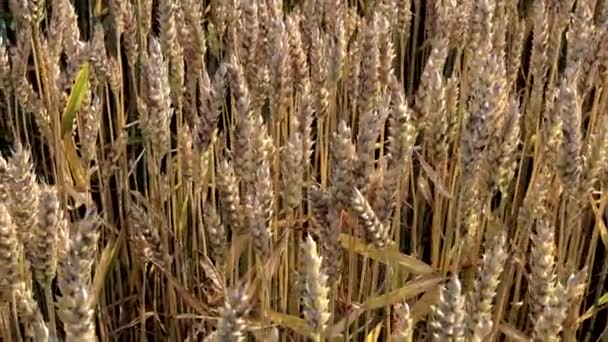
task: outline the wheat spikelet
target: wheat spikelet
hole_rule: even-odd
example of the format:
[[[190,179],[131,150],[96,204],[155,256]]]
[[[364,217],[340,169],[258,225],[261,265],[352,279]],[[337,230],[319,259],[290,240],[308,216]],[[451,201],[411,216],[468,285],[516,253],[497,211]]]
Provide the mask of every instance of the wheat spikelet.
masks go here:
[[[206,73],[203,73],[202,82],[198,83],[201,95],[200,104],[198,108],[199,116],[194,117],[194,143],[198,152],[201,153],[207,150],[212,140],[218,124],[224,105],[226,93],[226,78],[227,70],[226,65],[222,64],[217,70],[213,78],[213,84]]]
[[[554,229],[553,225],[545,220],[537,220],[535,227],[537,231],[531,236],[532,244],[532,248],[530,254],[531,269],[529,290],[531,301],[531,315],[533,322],[537,322],[545,307],[550,304],[551,299],[555,294],[555,254]]]
[[[181,157],[182,171],[184,177],[187,182],[192,182],[193,180],[194,170],[196,161],[195,151],[193,145],[193,136],[190,127],[186,124],[182,129],[178,137],[178,146],[180,157]]]
[[[391,341],[400,342],[413,342],[413,330],[414,326],[411,315],[410,309],[408,304],[406,302],[395,305],[395,313],[397,320],[393,328],[394,332]]]
[[[243,66],[247,82],[250,86],[254,86],[258,74],[256,68],[257,63],[256,59],[259,46],[259,40],[261,40],[259,28],[258,9],[257,1],[247,0],[241,0],[240,4],[242,11],[242,15],[241,20],[243,24],[239,27],[242,29],[239,33],[240,41],[240,48],[239,52],[240,60],[243,61]]]
[[[297,115],[298,130],[300,134],[302,142],[302,167],[307,168],[310,163],[313,152],[312,127],[314,111],[313,106],[313,100],[309,84],[305,83],[306,84],[302,87],[301,98]]]
[[[592,45],[591,42],[593,30],[593,24],[594,6],[588,1],[577,1],[572,20],[572,24],[566,36],[569,46],[568,45],[567,64],[569,69],[578,70],[582,66],[585,57],[589,55],[589,50]]]
[[[533,334],[533,341],[547,341],[552,342],[561,340],[559,336],[568,312],[568,310],[576,298],[583,295],[585,287],[585,282],[587,275],[586,268],[576,274],[572,274],[569,278],[565,286],[559,282],[556,285],[554,291],[535,324]]]
[[[520,127],[519,122],[520,116],[518,107],[516,102],[512,100],[509,107],[505,121],[502,128],[501,137],[494,154],[494,158],[490,159],[496,161],[496,171],[494,174],[492,183],[505,195],[515,172],[516,165],[516,150],[519,144]]]
[[[334,133],[332,139],[332,160],[334,163],[334,169],[332,175],[332,198],[338,211],[348,207],[352,196],[352,187],[351,183],[354,177],[353,173],[354,169],[354,164],[356,160],[355,148],[351,141],[351,131],[344,120],[339,122],[337,132]]]
[[[322,334],[326,328],[330,317],[329,308],[329,301],[328,297],[329,289],[327,286],[327,277],[322,270],[322,257],[317,254],[317,245],[309,234],[303,243],[302,248],[302,261],[301,265],[305,284],[304,290],[302,295],[303,307],[303,314],[307,323],[312,329],[314,333],[318,336]]]
[[[245,328],[245,323],[243,319],[247,312],[247,307],[249,298],[243,289],[236,289],[229,292],[224,305],[220,311],[220,319],[218,323],[217,331],[218,341],[225,342],[239,342],[245,340],[244,332]]]
[[[599,180],[605,179],[603,169],[608,162],[608,117],[604,116],[598,124],[595,131],[591,136],[588,146],[588,150],[584,159],[584,164],[581,176],[581,184],[579,192],[580,194],[592,192],[596,184]]]
[[[205,227],[208,237],[208,243],[210,247],[210,254],[216,265],[219,266],[223,265],[227,248],[227,239],[224,227],[216,210],[211,204],[205,204],[203,214]]]
[[[102,24],[99,23],[94,26],[92,38],[88,46],[89,57],[92,69],[92,79],[95,81],[104,82],[110,79],[110,67],[105,47],[105,32]]]
[[[500,104],[499,99],[503,91],[504,79],[500,79],[501,71],[504,71],[504,65],[494,56],[489,56],[484,64],[483,69],[473,82],[474,97],[469,106],[469,116],[466,122],[462,136],[461,143],[461,163],[465,182],[476,176],[481,162],[483,160],[483,152],[488,144],[495,127],[497,116],[500,112]]]
[[[250,100],[249,91],[243,73],[242,69],[235,56],[231,56],[228,66],[228,76],[230,87],[236,101],[236,126],[235,130],[234,157],[236,175],[246,184],[251,184],[254,182],[256,166],[255,163],[255,151],[252,145],[254,130],[254,122],[253,114],[250,110]]]
[[[315,26],[311,28],[310,39],[311,43],[310,52],[310,71],[315,101],[315,110],[318,118],[325,118],[329,109],[329,93],[328,84],[329,70],[328,45],[326,44],[325,35]]]
[[[329,43],[328,41],[329,46],[328,81],[331,86],[335,85],[342,76],[343,67],[346,53],[346,35],[344,19],[344,7],[340,1],[327,1],[325,5],[325,21],[327,24],[327,32],[331,33],[328,35]],[[387,56],[390,52],[388,50],[386,54]]]
[[[7,44],[4,38],[0,38],[0,86],[3,90],[3,92],[7,95],[10,90],[11,84],[11,68],[7,45]]]
[[[81,148],[81,152],[85,161],[90,161],[95,158],[97,137],[102,117],[102,102],[100,97],[94,96],[93,97],[88,107],[87,105],[82,112],[80,119],[82,121]]]
[[[293,72],[290,61],[289,44],[289,38],[282,20],[274,23],[274,29],[272,33],[273,47],[273,53],[270,61],[273,65],[272,72],[272,87],[271,98],[273,111],[279,115],[285,112],[291,101],[293,90]]]
[[[411,156],[417,135],[417,130],[415,126],[402,89],[394,77],[391,82],[392,102],[393,102],[391,112],[389,116],[388,147],[386,170],[383,175],[382,183],[375,208],[377,216],[382,223],[387,225],[393,209],[395,197],[398,191],[400,181],[404,174],[409,174],[409,168],[408,161]]]
[[[459,280],[456,276],[452,276],[446,287],[442,287],[439,299],[439,303],[433,309],[434,315],[433,319],[430,323],[432,330],[432,341],[464,341],[464,335],[465,301],[461,291],[461,285]]]
[[[19,285],[20,279],[18,265],[18,243],[16,235],[15,228],[5,204],[0,203],[0,298],[4,301],[9,301],[13,292]]]
[[[339,240],[340,232],[338,224],[338,220],[335,208],[331,206],[329,192],[316,185],[309,187],[307,193],[310,202],[313,218],[319,227],[316,233],[319,237],[319,242],[322,258],[323,269],[328,278],[328,284],[335,284],[340,278],[340,269],[342,252]]]
[[[374,167],[376,144],[378,137],[388,115],[389,111],[386,105],[379,110],[375,110],[372,112],[361,112],[359,119],[359,123],[356,148],[357,156],[354,170],[355,184],[363,193],[367,193],[370,184],[369,179]]]
[[[157,153],[160,158],[168,151],[170,142],[169,127],[172,113],[171,106],[169,79],[165,60],[161,51],[161,46],[159,42],[156,38],[152,38],[149,43],[149,51],[143,54],[144,75],[146,87],[144,100],[147,108],[147,116],[142,117],[142,128],[146,139]]]
[[[49,332],[37,303],[33,297],[32,291],[26,286],[25,282],[21,281],[14,290],[14,296],[16,301],[17,311],[19,316],[23,321],[30,328],[26,330],[26,335],[36,341],[40,341],[44,342],[49,341]]]
[[[89,283],[91,268],[94,261],[99,235],[96,215],[90,212],[79,224],[77,231],[68,244],[65,261],[60,264],[58,283],[62,296],[58,301],[59,317],[64,324],[64,329],[66,333],[66,341],[96,341],[94,317],[94,309],[90,306]]]
[[[32,237],[30,259],[32,269],[35,279],[44,287],[49,287],[52,281],[55,276],[57,264],[57,244],[59,224],[62,218],[62,214],[58,197],[55,189],[50,187],[41,188],[37,213],[38,217],[37,221],[37,225],[32,232]]]
[[[381,88],[379,71],[380,65],[378,27],[381,19],[375,15],[365,24],[364,33],[362,48],[360,83],[361,85],[360,98],[358,106],[361,114],[371,113],[377,107]]]
[[[253,237],[253,241],[257,251],[262,258],[262,260],[266,260],[269,256],[272,248],[271,233],[271,228],[273,213],[274,198],[272,181],[270,174],[269,166],[267,161],[263,161],[256,175],[255,192],[255,196],[248,195],[245,199],[245,206],[244,211],[247,217],[247,221],[251,228],[251,233]]]
[[[237,180],[232,165],[227,161],[225,160],[219,163],[217,184],[219,192],[220,211],[224,224],[230,226],[233,232],[239,232],[242,227],[241,211],[240,204],[241,203]]]
[[[384,247],[389,242],[390,238],[389,234],[390,226],[384,226],[377,217],[369,203],[358,189],[355,188],[353,193],[352,206],[353,211],[357,214],[363,225],[367,234],[368,241],[374,244],[378,247]]]
[[[14,154],[9,163],[9,181],[8,185],[10,190],[9,210],[17,229],[17,235],[19,239],[24,245],[27,252],[30,238],[36,224],[36,211],[38,204],[38,186],[36,182],[36,175],[34,174],[30,151],[26,149],[18,142]]]
[[[428,148],[428,152],[431,158],[437,165],[441,165],[447,160],[448,152],[448,120],[446,120],[446,90],[442,76],[448,45],[447,39],[440,39],[432,50],[422,75],[421,86],[417,100],[421,102],[418,109],[425,118],[422,123],[425,128],[425,142]]]
[[[286,17],[286,29],[289,40],[289,49],[291,68],[293,71],[293,78],[295,89],[302,89],[305,87],[309,87],[309,77],[310,73],[307,56],[304,50],[301,33],[299,28],[301,17],[296,13],[293,14]]]
[[[139,49],[137,19],[137,15],[136,11],[134,7],[130,2],[125,2],[125,10],[126,12],[124,16],[125,23],[124,24],[124,32],[122,36],[123,40],[123,44],[129,67],[133,69],[137,60],[139,53]]]
[[[362,56],[360,42],[362,39],[363,35],[361,31],[357,31],[348,47],[347,56],[347,73],[345,76],[345,83],[347,92],[351,95],[351,105],[356,108],[358,101],[361,89],[360,81],[361,77],[361,60]]]
[[[508,255],[505,250],[505,236],[501,233],[489,244],[483,256],[482,265],[478,274],[478,278],[475,283],[473,295],[472,294],[469,322],[469,329],[471,332],[471,337],[477,341],[482,341],[486,338],[492,327],[492,303],[499,283],[499,279]]]
[[[134,204],[129,207],[128,216],[130,228],[131,239],[135,243],[136,251],[143,262],[153,261],[159,263],[164,266],[168,256],[164,252],[158,231],[154,224],[149,214],[141,207]]]
[[[10,175],[9,165],[6,160],[0,154],[0,204],[7,206],[11,204],[9,202],[10,198],[10,179],[9,175]]]
[[[303,174],[304,172],[302,162],[303,157],[302,138],[299,129],[299,123],[296,116],[291,124],[292,127],[287,144],[284,148],[281,160],[281,171],[283,187],[283,196],[285,200],[287,208],[292,209],[300,205],[302,197]]]
[[[561,134],[562,138],[556,167],[563,182],[569,189],[577,189],[580,172],[580,162],[582,141],[580,129],[581,125],[581,118],[580,101],[576,87],[576,75],[570,74],[563,79],[555,104],[556,110],[559,114],[562,123],[561,128]]]

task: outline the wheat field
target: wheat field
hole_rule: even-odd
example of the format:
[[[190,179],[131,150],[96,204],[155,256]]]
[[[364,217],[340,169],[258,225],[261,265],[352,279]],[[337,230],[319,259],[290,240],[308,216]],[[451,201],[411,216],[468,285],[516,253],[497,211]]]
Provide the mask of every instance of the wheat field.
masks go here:
[[[608,0],[10,0],[0,3],[0,341],[270,341],[586,341],[608,341]]]

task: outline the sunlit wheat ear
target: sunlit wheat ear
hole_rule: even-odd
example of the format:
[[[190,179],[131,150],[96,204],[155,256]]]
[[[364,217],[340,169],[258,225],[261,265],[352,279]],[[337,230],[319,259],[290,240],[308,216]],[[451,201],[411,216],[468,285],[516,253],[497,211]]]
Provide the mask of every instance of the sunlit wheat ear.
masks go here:
[[[34,341],[42,341],[44,342],[49,341],[49,332],[40,310],[36,301],[34,300],[32,291],[26,286],[25,282],[21,281],[14,290],[14,296],[16,301],[17,311],[20,318],[27,327],[26,332],[26,336],[30,337]]]
[[[9,165],[5,159],[0,155],[0,203],[7,206],[9,205],[10,186],[9,182],[10,180]]]
[[[243,213],[241,207],[241,199],[238,186],[238,183],[232,164],[225,160],[219,162],[217,176],[218,174],[217,184],[219,193],[220,211],[222,220],[226,226],[229,226],[233,233],[240,233],[243,226]]]
[[[194,170],[196,163],[196,159],[195,152],[193,145],[193,136],[190,128],[187,124],[182,127],[182,129],[179,133],[178,138],[178,147],[181,160],[182,169],[182,173],[184,178],[187,182],[193,182]]]
[[[277,115],[281,115],[287,108],[291,100],[293,92],[293,72],[290,61],[289,46],[289,38],[282,20],[274,24],[273,35],[273,54],[271,58],[271,62],[273,66],[271,75],[272,81],[271,101],[273,110]]]
[[[97,138],[103,111],[102,102],[101,98],[97,96],[93,96],[89,106],[86,107],[82,112],[80,119],[82,122],[82,136],[80,137],[81,143],[81,152],[85,161],[90,161],[95,158]]]
[[[234,160],[234,166],[235,172],[239,179],[247,185],[253,184],[255,179],[255,171],[257,168],[255,157],[256,153],[253,142],[255,131],[254,114],[251,109],[251,102],[250,93],[240,64],[234,55],[231,55],[227,67],[227,74],[230,86],[235,102],[235,120],[236,122],[234,147],[232,149]]]
[[[289,40],[289,50],[291,67],[293,71],[293,75],[294,87],[297,89],[303,89],[305,86],[310,87],[309,72],[309,68],[307,56],[303,46],[302,38],[299,26],[301,18],[298,14],[291,14],[286,19],[286,29]]]
[[[434,315],[433,319],[430,323],[432,330],[433,341],[464,341],[465,332],[464,330],[465,308],[465,300],[462,291],[460,282],[456,276],[453,276],[448,283],[446,287],[442,287],[439,299],[439,303],[433,309]]]
[[[60,265],[58,281],[61,296],[58,302],[60,320],[63,322],[66,333],[66,341],[95,341],[94,310],[91,306],[89,285],[90,281],[91,267],[94,261],[99,237],[98,224],[98,217],[90,210],[84,219],[77,225],[77,230],[68,243],[65,259]]]
[[[310,235],[305,238],[302,247],[302,261],[301,266],[304,279],[304,291],[302,295],[304,318],[317,336],[322,334],[326,327],[330,317],[328,296],[329,290],[327,286],[327,277],[322,270],[322,258],[317,251],[317,245]]]
[[[41,189],[37,213],[38,216],[36,228],[32,231],[32,237],[30,259],[32,269],[35,279],[44,287],[50,286],[52,281],[55,276],[57,265],[57,243],[59,223],[62,218],[62,214],[56,189],[47,186]]]
[[[249,227],[249,234],[251,234],[254,248],[260,261],[266,260],[270,256],[271,248],[271,235],[270,227],[266,224],[264,212],[262,208],[262,205],[260,197],[249,194],[244,199],[244,216]]]
[[[301,133],[297,129],[299,128],[297,120],[294,120],[292,131],[290,133],[289,139],[281,154],[281,170],[283,189],[284,194],[283,195],[287,208],[294,209],[300,205],[302,198],[303,172],[304,173],[302,162],[303,153]]]
[[[157,39],[153,38],[150,41],[149,51],[143,54],[143,63],[144,77],[146,88],[144,91],[144,97],[147,113],[141,119],[141,124],[145,139],[161,158],[169,150],[170,140],[170,123],[172,114],[169,79],[166,61],[161,51],[161,45]]]
[[[328,285],[335,284],[340,278],[342,249],[339,242],[340,232],[339,221],[334,207],[332,206],[329,192],[315,185],[308,188],[307,195],[310,202],[313,218],[317,225],[316,234],[319,238],[319,246],[323,264],[323,269],[328,278]]]
[[[565,77],[564,78],[556,99],[555,106],[556,110],[559,114],[562,124],[562,137],[560,149],[557,162],[557,167],[558,173],[567,189],[576,189],[580,175],[581,159],[580,153],[582,144],[581,129],[581,101],[576,88],[576,74],[572,74]]]
[[[488,245],[482,259],[482,265],[478,273],[478,277],[475,283],[474,289],[472,294],[469,318],[469,328],[471,338],[477,341],[483,341],[487,336],[491,330],[492,326],[493,300],[495,296],[499,281],[507,256],[505,248],[506,238],[502,233],[493,239]]]
[[[0,42],[0,86],[4,89],[10,89],[11,85],[11,79],[10,81],[11,73],[11,68],[9,56],[8,51],[8,46],[5,39],[1,37]]]
[[[425,136],[425,142],[429,151],[429,156],[431,160],[436,161],[439,166],[447,159],[447,140],[448,122],[446,119],[446,91],[445,82],[443,78],[443,71],[447,56],[449,46],[448,33],[449,28],[446,11],[447,6],[437,6],[438,23],[436,29],[438,30],[437,37],[432,41],[433,45],[428,59],[424,67],[421,77],[421,84],[416,96],[416,106],[421,116],[421,126],[426,129]]]
[[[226,233],[224,227],[216,210],[211,204],[206,204],[204,208],[204,224],[208,239],[208,244],[210,248],[210,254],[216,265],[216,266],[220,267],[223,263],[228,250]]]
[[[182,106],[183,100],[184,66],[184,54],[183,47],[180,43],[177,37],[176,10],[178,5],[172,0],[163,0],[158,2],[158,20],[160,28],[160,35],[161,45],[163,53],[166,57],[168,64],[169,83],[171,92],[171,97],[173,105],[178,108]]]
[[[18,287],[20,279],[18,264],[18,243],[16,235],[15,227],[9,214],[5,204],[0,203],[0,300],[7,302],[11,300],[12,292]]]
[[[123,42],[124,49],[127,59],[128,65],[132,71],[138,59],[139,52],[139,48],[137,20],[137,14],[135,6],[129,2],[125,2],[126,12],[124,17],[125,21],[124,24],[125,29],[123,33]]]
[[[391,341],[402,342],[413,342],[413,330],[414,326],[409,306],[406,302],[395,305],[394,313],[396,316],[396,321],[393,327],[393,333]]]
[[[551,297],[535,324],[533,333],[534,341],[546,341],[553,342],[561,341],[560,334],[564,328],[564,324],[571,306],[578,298],[584,294],[586,285],[585,284],[587,277],[587,271],[586,268],[570,276],[564,286],[561,282],[558,282]]]
[[[197,83],[200,94],[198,109],[198,115],[194,115],[191,119],[193,127],[194,141],[194,145],[199,154],[206,151],[214,138],[214,134],[216,134],[217,126],[225,104],[226,88],[226,79],[227,69],[225,64],[221,64],[213,77],[213,82],[205,71],[203,74],[201,82]]]
[[[316,117],[320,118],[324,118],[327,116],[329,108],[329,100],[328,77],[329,71],[328,60],[328,47],[325,43],[325,35],[316,27],[312,27],[310,39],[311,44],[310,55],[310,67],[313,95],[314,93]]]
[[[353,192],[352,205],[352,209],[357,215],[366,232],[368,241],[380,248],[386,246],[390,239],[389,233],[390,231],[390,226],[386,226],[381,223],[367,200],[358,189],[355,188]]]
[[[131,236],[130,237],[134,244],[135,251],[138,257],[144,262],[152,261],[158,263],[162,266],[167,266],[166,263],[168,259],[164,252],[161,240],[157,228],[154,224],[150,214],[138,205],[133,204],[129,207],[128,216]]]
[[[512,100],[506,114],[506,118],[502,130],[500,138],[500,143],[495,150],[491,159],[497,161],[497,167],[492,182],[494,187],[497,187],[505,195],[514,175],[517,164],[517,160],[516,155],[519,144],[520,130],[520,115],[517,102]]]
[[[332,183],[332,201],[335,201],[335,208],[339,211],[349,207],[352,196],[352,183],[354,179],[354,168],[356,160],[356,155],[355,148],[351,140],[352,136],[351,130],[347,125],[345,121],[340,121],[337,132],[333,133],[331,144],[332,146],[331,156],[334,164],[331,177]]]
[[[25,245],[27,254],[29,249],[30,239],[36,224],[36,213],[38,205],[38,187],[32,164],[30,151],[26,149],[18,142],[13,156],[9,162],[9,180],[8,187],[10,191],[9,210],[17,229],[17,233],[19,240]]]
[[[363,29],[364,35],[362,49],[360,82],[361,86],[361,97],[359,100],[359,113],[364,114],[372,112],[377,107],[381,88],[379,70],[380,72],[379,39],[379,23],[381,19],[379,15],[375,15],[369,18]]]
[[[409,160],[411,158],[414,145],[418,134],[411,111],[408,107],[403,90],[397,79],[392,76],[390,85],[392,94],[391,97],[392,106],[388,121],[389,125],[388,136],[388,146],[387,165],[382,184],[381,191],[379,195],[380,201],[386,204],[384,208],[377,206],[378,210],[377,215],[380,221],[386,224],[390,217],[393,209],[395,197],[397,193],[400,182],[404,174],[408,174],[410,169]]]
[[[529,288],[531,304],[531,318],[533,322],[537,322],[539,318],[543,313],[545,307],[550,304],[551,299],[554,295],[556,274],[555,273],[555,242],[554,240],[555,232],[553,224],[544,219],[536,221],[534,234],[531,236],[532,244],[530,255],[531,272],[529,282]]]
[[[239,288],[229,292],[224,306],[220,310],[220,317],[216,331],[217,341],[228,342],[240,342],[245,340],[245,330],[246,326],[243,318],[247,313],[248,304],[249,299],[244,289]]]
[[[361,112],[359,118],[359,124],[357,136],[357,143],[356,147],[357,153],[357,158],[354,169],[355,183],[362,193],[367,194],[367,190],[370,185],[370,178],[374,167],[376,144],[380,132],[384,127],[385,122],[389,112],[387,106],[383,106],[380,110],[375,110],[372,112]]]
[[[608,175],[604,170],[608,163],[608,117],[604,115],[598,124],[595,131],[590,138],[584,160],[584,165],[581,178],[581,184],[579,190],[579,194],[591,193],[598,185],[598,183],[602,184]]]
[[[305,170],[309,168],[311,162],[311,158],[314,151],[312,135],[312,127],[314,111],[313,105],[314,105],[309,83],[307,81],[302,88],[297,120],[299,125],[297,129],[300,133],[302,144],[302,168]]]

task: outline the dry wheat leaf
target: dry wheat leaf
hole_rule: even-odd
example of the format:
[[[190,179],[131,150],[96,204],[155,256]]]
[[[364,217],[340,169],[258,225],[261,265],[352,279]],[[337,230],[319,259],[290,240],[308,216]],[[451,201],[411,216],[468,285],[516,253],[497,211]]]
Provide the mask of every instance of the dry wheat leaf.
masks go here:
[[[443,277],[437,277],[419,279],[409,282],[404,286],[396,290],[394,290],[385,294],[369,298],[364,304],[364,307],[368,310],[370,310],[387,306],[400,302],[406,299],[414,297],[431,289],[436,288],[438,284],[444,280]]]
[[[114,242],[110,243],[105,247],[97,264],[93,281],[93,295],[91,298],[93,308],[94,307],[105,284],[105,279],[113,264],[117,255],[117,251],[122,244],[123,241],[126,234],[126,230],[122,229],[119,236]]]
[[[357,307],[352,308],[350,312],[343,314],[343,318],[332,326],[331,328],[327,329],[326,336],[329,338],[343,338],[343,331],[355,321],[358,320],[360,315],[366,311],[359,306],[355,306]]]
[[[440,291],[440,287],[436,287],[426,292],[415,302],[416,303],[412,306],[410,315],[414,324],[420,321],[430,313],[433,305],[434,305],[439,301]]]
[[[240,258],[241,254],[245,251],[248,245],[248,241],[250,240],[250,236],[245,234],[239,235],[233,238],[230,250],[227,255],[226,261],[225,262],[225,266],[226,274],[233,274],[234,270],[234,266],[238,263],[235,262]]]
[[[179,283],[179,281],[172,275],[159,265],[157,265],[158,269],[165,275],[170,284],[174,287],[177,292],[182,298],[186,304],[196,311],[199,315],[207,315],[211,312],[209,307],[208,307],[202,302],[191,294],[189,290]]]
[[[271,321],[282,327],[287,328],[303,336],[311,337],[313,336],[313,332],[304,319],[291,315],[281,313],[273,311],[269,311],[269,317]]]
[[[222,274],[217,269],[206,255],[201,255],[200,264],[206,275],[212,282],[216,290],[221,293],[226,293],[225,281]]]
[[[521,342],[526,342],[530,341],[530,338],[528,337],[522,332],[510,325],[506,323],[503,323],[499,325],[499,329],[503,334],[509,338],[514,341]]]
[[[355,237],[345,234],[341,234],[340,238],[340,242],[343,248],[354,251],[354,252],[380,262],[388,264],[393,267],[399,267],[411,273],[418,275],[432,274],[433,271],[431,266],[411,256],[401,253],[393,246],[388,246],[384,248],[378,248],[370,244],[365,243],[364,241]]]
[[[422,168],[428,177],[431,182],[435,185],[435,190],[439,192],[440,194],[448,199],[453,199],[453,195],[446,185],[441,181],[441,177],[439,175],[430,165],[425,162],[419,152],[415,151],[416,156]]]

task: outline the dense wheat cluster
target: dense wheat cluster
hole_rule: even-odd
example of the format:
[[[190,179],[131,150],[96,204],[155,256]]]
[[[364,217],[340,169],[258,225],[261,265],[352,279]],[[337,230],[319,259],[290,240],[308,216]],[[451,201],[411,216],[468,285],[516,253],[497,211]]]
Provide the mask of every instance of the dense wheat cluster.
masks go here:
[[[0,158],[0,341],[277,341],[608,341],[608,18],[607,0],[10,0],[0,3]]]

